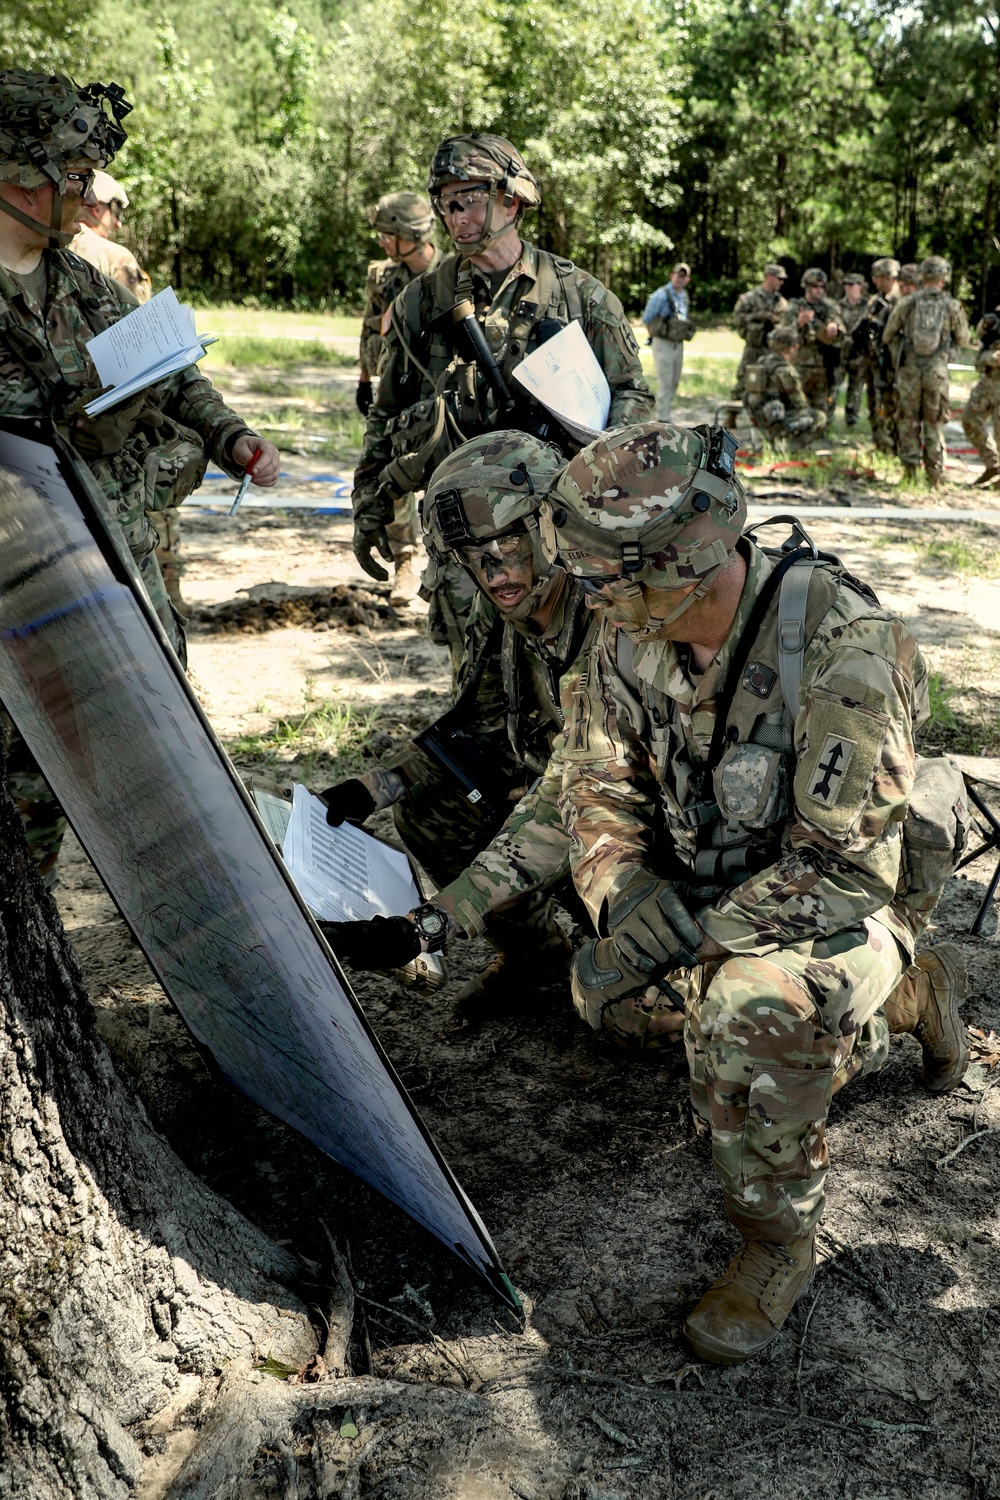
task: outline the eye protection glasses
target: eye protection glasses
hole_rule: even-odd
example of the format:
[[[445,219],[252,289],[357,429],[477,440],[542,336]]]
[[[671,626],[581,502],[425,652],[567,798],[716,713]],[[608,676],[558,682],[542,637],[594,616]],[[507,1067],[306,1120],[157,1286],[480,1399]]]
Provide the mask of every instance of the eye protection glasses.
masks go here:
[[[480,205],[485,205],[489,195],[489,188],[478,186],[456,192],[449,192],[445,195],[436,194],[433,199],[434,205],[438,212],[444,216],[470,212]]]
[[[532,538],[527,533],[520,533],[515,535],[499,538],[471,547],[463,547],[458,550],[463,561],[474,570],[490,574],[497,571],[506,565],[529,558],[533,550]]]
[[[64,179],[64,190],[71,190],[78,193],[83,197],[87,197],[90,193],[95,174],[94,170],[73,170],[66,173]]]

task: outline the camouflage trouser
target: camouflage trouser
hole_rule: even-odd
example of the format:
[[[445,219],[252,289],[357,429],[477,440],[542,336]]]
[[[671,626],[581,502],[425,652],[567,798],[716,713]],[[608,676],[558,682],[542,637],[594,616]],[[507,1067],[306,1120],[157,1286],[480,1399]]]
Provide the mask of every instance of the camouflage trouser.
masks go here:
[[[685,1004],[684,1036],[694,1110],[711,1125],[714,1163],[722,1185],[727,1216],[744,1237],[783,1244],[812,1229],[822,1215],[828,1159],[825,1124],[832,1096],[847,1080],[882,1067],[888,1053],[888,1028],[881,1008],[910,962],[888,930],[870,918],[864,926],[760,956],[732,956],[668,976]],[[640,996],[604,1010],[604,1025],[618,1044],[647,1051],[665,1047],[676,1034],[677,1016],[665,1004]]]
[[[515,803],[505,803],[492,819],[476,811],[452,778],[422,755],[407,767],[411,777],[419,767],[420,785],[392,809],[397,834],[440,889],[455,880],[499,832]],[[554,927],[554,906],[548,888],[519,896],[488,915],[483,925],[486,936],[500,949],[520,944],[539,947]],[[567,879],[559,885],[560,897],[573,907],[572,887]]]
[[[31,752],[7,713],[0,707],[0,717],[8,788],[23,822],[30,858],[47,886],[55,885],[55,868],[68,824],[61,807],[43,776]]]
[[[429,604],[428,629],[431,639],[437,644],[448,646],[452,664],[453,682],[457,680],[465,656],[465,632],[470,610],[476,594],[476,586],[464,569],[450,559],[439,559],[428,549],[428,564],[422,576],[420,594]]]
[[[895,453],[898,445],[895,420],[896,408],[896,395],[894,381],[886,379],[885,370],[869,362],[866,366],[866,374],[868,413],[874,445],[881,451]]]
[[[830,411],[832,395],[826,367],[820,355],[811,346],[804,346],[805,357],[795,362],[802,384],[803,392],[810,407],[825,413]]]
[[[181,612],[185,608],[181,593],[180,582],[184,567],[180,554],[181,548],[181,525],[179,508],[172,507],[164,511],[148,512],[148,519],[158,534],[159,542],[155,553],[167,595],[174,608]]]
[[[418,528],[416,496],[412,492],[395,500],[393,520],[386,525],[386,531],[394,560],[399,561],[402,556],[411,555],[418,544]]]
[[[832,400],[835,406],[839,391],[846,379],[847,387],[845,398],[845,421],[848,426],[856,425],[860,418],[863,392],[865,387],[866,363],[863,357],[851,356],[841,360],[836,374]]]
[[[922,364],[910,355],[896,371],[897,425],[900,462],[909,467],[919,467],[922,458],[928,474],[938,476],[943,473],[945,460],[944,427],[949,408],[949,380],[946,357],[934,357],[933,362]],[[921,426],[923,441],[923,453],[921,453]]]
[[[997,443],[997,432],[1000,427],[1000,373],[982,375],[970,394],[962,419],[963,430],[975,447],[982,462],[988,467],[1000,467],[1000,454]]]
[[[764,437],[772,446],[788,451],[796,451],[806,448],[825,431],[827,424],[827,416],[825,411],[811,408],[812,426],[800,432],[791,433],[783,422],[773,423],[765,423],[758,412],[754,418]]]

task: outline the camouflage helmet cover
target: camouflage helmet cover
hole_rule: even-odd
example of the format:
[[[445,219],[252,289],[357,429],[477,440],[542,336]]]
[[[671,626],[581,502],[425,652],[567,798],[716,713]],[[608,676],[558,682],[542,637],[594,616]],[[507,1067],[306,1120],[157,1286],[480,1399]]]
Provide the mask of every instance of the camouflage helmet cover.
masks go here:
[[[434,471],[426,489],[422,508],[425,526],[435,547],[441,552],[496,537],[516,528],[522,529],[529,516],[533,516],[566,461],[558,448],[521,431],[495,431],[469,440],[442,461]]]
[[[763,276],[771,276],[783,280],[787,279],[787,270],[779,263],[773,262],[765,265],[763,271]]]
[[[817,284],[825,286],[828,280],[826,273],[820,268],[813,267],[808,269],[802,274],[801,283],[803,287],[810,285]]]
[[[60,188],[71,162],[90,161],[95,169],[106,166],[127,138],[121,122],[131,109],[120,85],[93,83],[80,87],[65,75],[50,75],[19,69],[0,70],[0,180],[13,181],[25,188],[40,188],[50,181]]]
[[[411,191],[399,191],[382,196],[368,215],[370,222],[377,233],[391,235],[421,243],[430,239],[433,233],[434,219],[431,203],[426,196]]]
[[[899,273],[899,280],[915,286],[920,284],[920,268],[914,263],[907,263],[901,266]]]
[[[871,270],[873,276],[885,276],[895,279],[900,275],[900,263],[892,257],[883,257],[873,263]]]
[[[656,589],[675,590],[697,582],[700,594],[729,557],[747,521],[746,496],[736,472],[722,473],[723,464],[707,467],[711,442],[723,429],[689,429],[653,421],[620,428],[587,446],[566,465],[543,504],[540,524],[546,555],[577,576],[593,579],[623,576]]]
[[[861,273],[855,272],[848,272],[843,278],[843,284],[845,287],[849,285],[859,285],[863,287],[867,285],[865,277]]]
[[[922,281],[950,281],[952,273],[952,268],[950,264],[945,258],[938,256],[930,256],[923,260],[919,267],[919,274]]]
[[[449,137],[440,142],[434,153],[429,171],[428,190],[434,196],[446,182],[486,182],[500,186],[508,203],[516,196],[525,207],[537,207],[542,200],[537,180],[527,167],[519,151],[504,137],[487,133],[473,132]]]
[[[772,330],[768,336],[767,342],[769,347],[775,350],[786,348],[798,348],[801,341],[796,327],[778,326]]]

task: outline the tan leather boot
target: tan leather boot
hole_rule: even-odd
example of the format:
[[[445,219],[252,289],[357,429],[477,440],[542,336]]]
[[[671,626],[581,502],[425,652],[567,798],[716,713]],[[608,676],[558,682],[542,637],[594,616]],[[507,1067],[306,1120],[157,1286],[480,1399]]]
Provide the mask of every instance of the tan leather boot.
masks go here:
[[[967,975],[957,944],[943,943],[918,955],[886,1002],[884,1009],[890,1032],[914,1034],[922,1047],[921,1077],[930,1092],[943,1093],[955,1088],[961,1082],[969,1061],[969,1050],[964,1026],[958,1010],[967,990]]]
[[[420,586],[420,569],[415,548],[410,547],[399,548],[394,557],[395,569],[389,601],[393,606],[407,606],[416,596]]]
[[[727,1364],[741,1363],[765,1349],[777,1336],[800,1296],[807,1290],[815,1268],[815,1231],[783,1247],[746,1239],[725,1273],[712,1285],[688,1317],[682,1330],[687,1343],[696,1356],[711,1362]]]
[[[568,975],[574,946],[560,928],[556,927],[542,944],[527,941],[517,953],[504,946],[474,978],[466,982],[456,993],[453,1003],[456,1015],[468,1021],[481,1021],[493,1016],[519,1012],[531,1006],[538,986],[550,983]]]

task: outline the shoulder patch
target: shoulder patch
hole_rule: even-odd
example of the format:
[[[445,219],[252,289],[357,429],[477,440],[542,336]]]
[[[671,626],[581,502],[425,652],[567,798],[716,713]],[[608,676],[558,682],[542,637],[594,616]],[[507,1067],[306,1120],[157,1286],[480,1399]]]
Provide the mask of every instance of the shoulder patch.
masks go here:
[[[380,335],[384,338],[391,328],[392,322],[392,305],[390,304],[383,313],[380,325]]]

